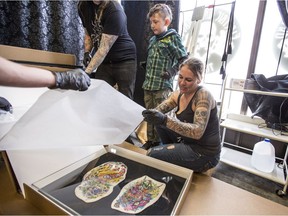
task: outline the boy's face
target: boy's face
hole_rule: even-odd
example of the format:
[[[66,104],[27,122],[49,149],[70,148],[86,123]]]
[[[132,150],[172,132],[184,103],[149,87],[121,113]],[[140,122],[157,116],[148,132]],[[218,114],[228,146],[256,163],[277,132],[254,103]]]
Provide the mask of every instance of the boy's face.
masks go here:
[[[166,31],[167,31],[168,25],[170,24],[169,19],[163,19],[159,13],[157,13],[153,14],[150,18],[150,25],[152,30],[155,35],[158,35]]]

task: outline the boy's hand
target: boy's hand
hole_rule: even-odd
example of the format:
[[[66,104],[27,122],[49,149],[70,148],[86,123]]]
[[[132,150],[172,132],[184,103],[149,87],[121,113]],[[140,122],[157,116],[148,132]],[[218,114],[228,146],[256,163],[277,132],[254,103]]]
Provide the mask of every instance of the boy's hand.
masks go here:
[[[165,71],[161,73],[161,78],[168,80],[172,77],[170,73],[166,71]]]
[[[161,77],[164,79],[167,79],[168,80],[172,78],[176,75],[177,72],[178,71],[172,68],[167,68],[169,69],[165,69],[167,70],[161,73]]]

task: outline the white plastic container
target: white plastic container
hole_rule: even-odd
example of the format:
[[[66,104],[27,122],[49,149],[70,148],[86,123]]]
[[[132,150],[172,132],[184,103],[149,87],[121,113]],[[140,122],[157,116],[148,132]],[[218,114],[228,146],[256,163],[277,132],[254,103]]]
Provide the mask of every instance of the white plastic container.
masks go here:
[[[253,150],[251,161],[252,166],[258,170],[262,171],[263,172],[269,173],[273,171],[275,166],[275,149],[273,145],[271,144],[270,139],[266,138],[265,137],[264,141],[261,141],[255,144]]]

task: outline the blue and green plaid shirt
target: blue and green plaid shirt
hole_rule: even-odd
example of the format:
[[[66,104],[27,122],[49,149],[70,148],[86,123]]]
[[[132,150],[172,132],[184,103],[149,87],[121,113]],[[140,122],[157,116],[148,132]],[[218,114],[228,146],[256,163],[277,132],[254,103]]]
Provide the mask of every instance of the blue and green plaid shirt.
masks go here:
[[[170,29],[163,34],[156,36],[154,36],[150,39],[148,49],[148,54],[146,66],[146,74],[144,82],[142,86],[144,90],[149,90],[151,91],[164,89],[169,88],[173,91],[173,79],[176,73],[178,71],[179,65],[182,62],[183,58],[187,57],[187,53],[182,43],[182,40],[179,34],[173,29]],[[161,77],[161,73],[169,70],[175,71],[174,76],[168,80]]]

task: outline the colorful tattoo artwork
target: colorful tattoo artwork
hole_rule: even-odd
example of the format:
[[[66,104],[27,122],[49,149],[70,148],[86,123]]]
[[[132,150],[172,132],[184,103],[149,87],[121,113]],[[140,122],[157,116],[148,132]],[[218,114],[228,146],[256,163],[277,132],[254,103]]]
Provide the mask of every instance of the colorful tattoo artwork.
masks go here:
[[[159,199],[163,192],[166,186],[166,184],[157,181],[145,175],[131,182],[124,186],[120,193],[114,200],[111,205],[111,208],[122,212],[131,214],[135,214],[139,213],[148,207],[152,205]]]
[[[98,200],[111,194],[113,190],[114,186],[115,186],[125,179],[127,171],[127,167],[124,163],[118,162],[107,162],[94,168],[88,172],[84,175],[83,180],[80,185],[75,188],[75,195],[80,199],[87,203],[94,202]]]

